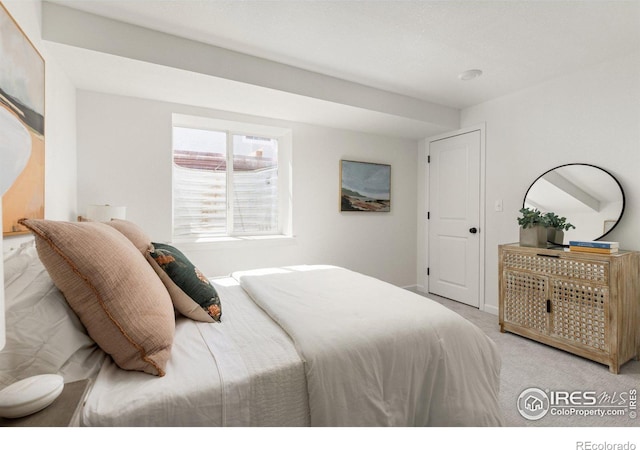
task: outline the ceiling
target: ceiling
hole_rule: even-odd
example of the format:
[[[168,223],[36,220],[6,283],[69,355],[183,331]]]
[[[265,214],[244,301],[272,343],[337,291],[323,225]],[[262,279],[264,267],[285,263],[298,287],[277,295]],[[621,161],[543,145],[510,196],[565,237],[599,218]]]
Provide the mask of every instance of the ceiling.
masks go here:
[[[389,1],[307,1],[101,0],[47,0],[55,3],[120,21],[265,59],[438,105],[462,109],[613,59],[640,52],[640,1]],[[63,67],[81,88],[108,91],[117,89],[99,67],[99,55],[91,54],[94,63],[92,72],[82,61],[89,57],[86,52],[53,44],[52,51],[58,54]],[[144,97],[153,97],[152,89],[163,90],[162,77],[145,73]],[[483,76],[469,81],[461,81],[457,76],[466,69],[482,69]],[[430,130],[416,131],[412,122],[402,132],[410,138]],[[186,99],[197,94],[187,92],[189,83],[184,85]],[[161,68],[139,68],[143,71],[166,70]],[[109,67],[116,63],[110,55]]]

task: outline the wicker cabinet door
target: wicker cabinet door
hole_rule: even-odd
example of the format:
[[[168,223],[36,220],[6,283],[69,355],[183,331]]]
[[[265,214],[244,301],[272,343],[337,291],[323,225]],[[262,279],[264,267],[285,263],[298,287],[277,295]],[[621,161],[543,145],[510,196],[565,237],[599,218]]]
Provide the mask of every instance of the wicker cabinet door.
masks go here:
[[[577,280],[563,279],[552,279],[551,284],[551,318],[550,335],[603,352],[609,352],[608,326],[609,320],[609,286],[581,282]]]
[[[547,277],[525,272],[506,270],[504,272],[504,321],[510,323],[538,331],[547,334],[549,325],[549,315],[547,312],[547,303],[549,288],[549,282]]]

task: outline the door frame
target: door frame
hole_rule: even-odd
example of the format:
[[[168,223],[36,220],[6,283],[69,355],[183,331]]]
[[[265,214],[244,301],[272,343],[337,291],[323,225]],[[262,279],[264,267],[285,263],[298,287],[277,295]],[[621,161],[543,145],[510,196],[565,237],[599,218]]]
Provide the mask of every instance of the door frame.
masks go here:
[[[431,143],[437,141],[476,131],[480,131],[480,148],[479,211],[479,225],[480,229],[479,238],[479,295],[479,310],[486,311],[485,302],[485,272],[486,223],[485,215],[486,203],[486,195],[485,191],[486,183],[486,123],[482,123],[477,125],[471,126],[429,137],[425,139],[425,146],[423,150],[425,164],[427,161]],[[427,293],[429,291],[429,277],[426,273],[426,268],[429,262],[429,232],[430,222],[425,218],[424,236],[425,248],[424,258],[425,263],[424,284]],[[424,184],[425,192],[425,213],[430,210],[430,196],[429,187],[430,167],[427,162],[425,182]]]

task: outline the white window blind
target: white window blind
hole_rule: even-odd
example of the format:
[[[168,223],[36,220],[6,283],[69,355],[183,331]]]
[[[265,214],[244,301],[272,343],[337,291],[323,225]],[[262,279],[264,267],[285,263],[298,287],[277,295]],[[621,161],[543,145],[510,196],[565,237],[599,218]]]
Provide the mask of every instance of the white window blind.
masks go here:
[[[278,138],[255,136],[224,130],[207,130],[173,126],[173,239],[193,239],[226,236],[280,234],[280,221],[278,169]]]

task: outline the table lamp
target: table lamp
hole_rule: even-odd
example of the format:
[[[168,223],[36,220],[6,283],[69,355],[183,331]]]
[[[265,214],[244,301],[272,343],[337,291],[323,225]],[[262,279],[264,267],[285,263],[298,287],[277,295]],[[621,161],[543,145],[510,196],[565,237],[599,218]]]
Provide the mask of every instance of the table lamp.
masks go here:
[[[126,219],[126,206],[113,206],[108,204],[106,205],[88,205],[86,212],[86,219],[97,222],[107,222],[113,219]]]

